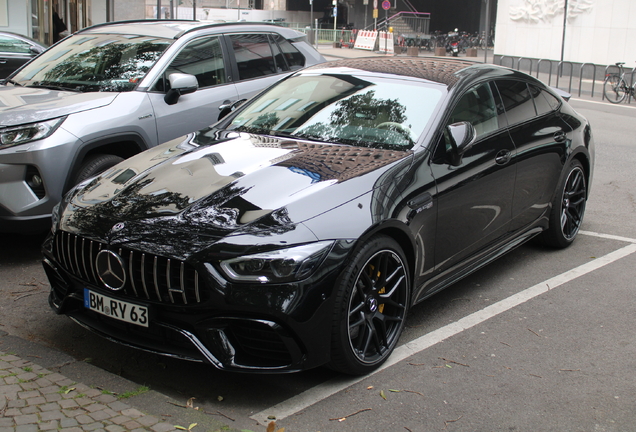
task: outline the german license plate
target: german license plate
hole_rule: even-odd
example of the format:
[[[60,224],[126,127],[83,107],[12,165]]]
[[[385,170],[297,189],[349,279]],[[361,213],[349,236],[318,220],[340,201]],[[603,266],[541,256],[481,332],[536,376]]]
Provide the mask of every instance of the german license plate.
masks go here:
[[[148,308],[146,307],[109,297],[90,290],[85,288],[84,291],[84,305],[86,308],[118,320],[145,327],[148,327]]]

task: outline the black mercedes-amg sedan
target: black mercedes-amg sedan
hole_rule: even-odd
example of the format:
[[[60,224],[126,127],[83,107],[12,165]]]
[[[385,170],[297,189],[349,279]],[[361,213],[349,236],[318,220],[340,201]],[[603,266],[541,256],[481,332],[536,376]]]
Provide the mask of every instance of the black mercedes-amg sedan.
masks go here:
[[[582,222],[593,173],[594,147],[590,125],[555,91],[529,75],[501,67],[456,60],[393,57],[339,60],[301,70],[239,106],[223,107],[227,113],[217,124],[136,155],[72,189],[54,212],[52,229],[43,246],[44,265],[51,284],[50,307],[102,336],[133,347],[189,360],[206,361],[220,369],[250,372],[289,372],[325,365],[347,374],[365,374],[379,367],[397,346],[409,308],[535,236],[549,247],[565,248],[574,241]]]

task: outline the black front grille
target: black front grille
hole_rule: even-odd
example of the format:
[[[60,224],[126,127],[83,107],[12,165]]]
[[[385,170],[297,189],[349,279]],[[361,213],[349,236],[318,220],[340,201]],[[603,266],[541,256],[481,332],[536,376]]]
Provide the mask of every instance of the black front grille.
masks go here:
[[[69,233],[60,231],[56,234],[54,246],[54,253],[59,265],[75,276],[94,285],[103,286],[99,278],[95,263],[97,255],[101,250],[109,249],[118,254],[123,260],[125,264],[126,280],[125,287],[117,293],[133,298],[179,305],[197,304],[206,300],[200,287],[198,272],[190,265],[182,261],[120,247],[110,247],[105,243],[95,241]]]

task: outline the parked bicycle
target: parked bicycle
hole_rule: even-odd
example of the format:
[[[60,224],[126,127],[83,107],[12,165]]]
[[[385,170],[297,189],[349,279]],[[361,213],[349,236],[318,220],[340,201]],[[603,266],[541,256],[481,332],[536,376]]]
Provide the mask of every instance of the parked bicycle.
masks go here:
[[[604,84],[604,97],[610,102],[616,104],[621,103],[628,95],[632,98],[636,97],[635,92],[635,83],[628,84],[625,78],[624,62],[619,62],[615,64],[619,69],[619,73],[613,73],[607,74]]]

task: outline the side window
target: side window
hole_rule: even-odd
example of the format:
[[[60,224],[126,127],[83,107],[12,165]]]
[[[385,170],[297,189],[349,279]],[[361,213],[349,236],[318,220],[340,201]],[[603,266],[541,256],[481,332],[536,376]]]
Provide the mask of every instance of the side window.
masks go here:
[[[463,95],[453,110],[449,124],[462,121],[468,121],[475,127],[477,138],[487,134],[493,132],[499,128],[497,109],[490,87],[488,83],[484,83],[470,89]]]
[[[559,104],[558,99],[548,92],[538,87],[531,85],[529,85],[532,94],[534,98],[536,108],[538,115],[541,115],[552,111],[558,108]]]
[[[506,113],[508,121],[510,125],[526,121],[536,116],[536,112],[532,96],[527,84],[521,81],[505,80],[496,81],[496,82]]]
[[[219,39],[218,37],[204,37],[192,41],[186,45],[170,64],[157,84],[154,89],[162,91],[167,90],[169,86],[168,79],[169,75],[173,73],[184,73],[194,75],[197,79],[199,87],[203,88],[225,83],[226,79],[225,64]]]
[[[286,39],[280,35],[273,35],[274,38],[280,48],[287,63],[292,70],[300,69],[305,66],[306,59],[293,45],[293,44]]]
[[[230,35],[235,56],[239,72],[239,79],[244,80],[277,73],[276,65],[267,35],[263,34],[241,34],[237,35]]]
[[[16,53],[27,54],[31,53],[30,49],[30,45],[26,42],[11,37],[5,36],[0,36],[0,52],[11,53]]]
[[[284,72],[285,71],[289,71],[289,67],[286,62],[282,52],[279,47],[275,42],[272,35],[270,35],[270,41],[275,61],[275,65],[278,73]]]
[[[500,128],[500,123],[501,111],[497,108],[490,83],[483,83],[468,90],[460,99],[456,106],[454,107],[447,125],[462,121],[468,121],[475,127],[477,139]],[[451,154],[452,148],[451,142],[445,127],[434,154],[434,159],[435,163],[447,163],[449,154]],[[505,121],[501,123],[505,126]]]

